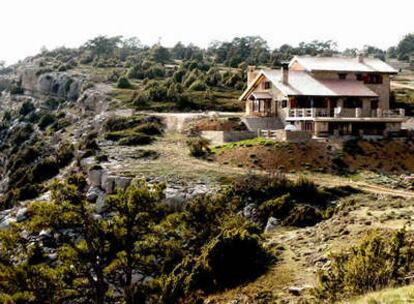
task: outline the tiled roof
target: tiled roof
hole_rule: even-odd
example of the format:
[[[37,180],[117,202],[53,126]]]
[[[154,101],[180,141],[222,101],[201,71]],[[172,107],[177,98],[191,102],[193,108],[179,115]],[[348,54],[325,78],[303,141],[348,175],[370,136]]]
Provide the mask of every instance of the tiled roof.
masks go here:
[[[262,75],[271,81],[275,87],[281,91],[285,96],[297,96],[301,95],[308,96],[339,96],[362,97],[376,97],[379,96],[360,81],[352,80],[331,80],[325,79],[323,80],[314,78],[306,72],[302,71],[289,71],[288,80],[287,84],[282,83],[280,70],[261,70],[256,80]],[[242,96],[241,99],[245,98],[247,94],[253,87],[255,80]]]
[[[386,63],[379,59],[373,58],[363,58],[363,62],[359,62],[357,58],[345,57],[322,57],[300,56],[295,56],[291,61],[290,66],[295,62],[297,62],[303,66],[307,71],[327,71],[350,72],[375,72],[395,74],[398,72],[396,70]]]

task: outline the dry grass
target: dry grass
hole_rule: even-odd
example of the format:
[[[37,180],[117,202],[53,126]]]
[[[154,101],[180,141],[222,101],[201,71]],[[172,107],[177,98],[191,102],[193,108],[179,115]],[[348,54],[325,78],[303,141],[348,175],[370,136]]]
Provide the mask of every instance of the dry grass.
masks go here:
[[[369,294],[343,303],[356,304],[397,304],[414,303],[414,286],[406,286],[398,288],[392,289],[387,289]]]

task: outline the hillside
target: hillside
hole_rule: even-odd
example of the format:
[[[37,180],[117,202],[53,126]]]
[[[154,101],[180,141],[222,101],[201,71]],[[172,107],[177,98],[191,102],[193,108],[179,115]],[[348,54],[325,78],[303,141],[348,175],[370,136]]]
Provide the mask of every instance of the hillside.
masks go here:
[[[75,49],[46,50],[0,71],[0,303],[329,303],[350,299],[373,290],[408,284],[414,265],[412,222],[414,218],[414,194],[411,174],[414,169],[413,139],[372,141],[360,140],[338,143],[315,142],[304,144],[278,142],[260,138],[215,146],[198,137],[199,131],[220,129],[239,130],[245,128],[240,119],[243,106],[237,99],[246,84],[245,73],[247,63],[275,65],[297,53],[335,53],[330,44],[314,42],[284,52],[282,48],[271,54],[261,39],[250,37],[206,49],[178,44],[169,50],[158,44],[150,48],[133,40],[116,37],[98,37]],[[406,75],[392,84],[397,95],[402,88],[411,92]],[[364,269],[385,269],[378,278]],[[398,97],[399,101],[409,106],[411,100]],[[366,255],[373,259],[359,259]]]

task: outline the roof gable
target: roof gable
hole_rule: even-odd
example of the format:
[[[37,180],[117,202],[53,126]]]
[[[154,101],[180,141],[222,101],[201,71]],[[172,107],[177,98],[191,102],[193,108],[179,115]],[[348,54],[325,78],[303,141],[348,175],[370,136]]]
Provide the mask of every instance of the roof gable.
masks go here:
[[[272,82],[273,85],[286,96],[317,96],[338,97],[342,96],[357,97],[378,97],[378,95],[367,87],[362,82],[354,80],[347,80],[317,79],[313,77],[308,73],[304,71],[289,71],[289,79],[287,84],[284,84],[281,79],[281,70],[261,70],[258,74],[255,79],[243,93],[239,99],[244,101],[257,86],[261,79],[265,78]]]

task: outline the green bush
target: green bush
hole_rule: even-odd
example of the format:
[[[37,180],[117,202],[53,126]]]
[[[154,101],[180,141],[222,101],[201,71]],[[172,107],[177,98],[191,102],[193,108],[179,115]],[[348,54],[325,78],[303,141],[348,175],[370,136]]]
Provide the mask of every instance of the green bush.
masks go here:
[[[123,89],[130,89],[132,86],[128,79],[129,78],[124,77],[120,77],[118,80],[117,85],[118,88]]]
[[[224,231],[203,248],[200,260],[200,265],[206,273],[204,275],[209,278],[209,282],[213,283],[212,290],[224,289],[235,286],[252,279],[263,273],[269,261],[269,256],[262,246],[260,239],[257,235],[253,235],[242,229],[233,229],[228,231]]]
[[[308,226],[312,226],[318,223],[323,220],[323,215],[319,210],[314,207],[306,205],[302,205],[300,206],[296,206],[291,209],[289,215],[283,220],[282,224],[288,226],[304,227]]]
[[[13,129],[12,133],[11,133],[9,141],[14,146],[18,146],[30,138],[33,133],[34,129],[33,130],[33,125],[29,123],[26,124],[17,126],[17,127]]]
[[[145,123],[133,129],[137,132],[140,133],[142,133],[148,135],[161,135],[162,131],[160,126],[159,123],[151,122],[147,122],[149,123]]]
[[[278,219],[287,217],[293,208],[294,207],[294,203],[292,201],[291,195],[288,193],[277,198],[265,201],[259,206],[258,210],[263,220],[267,220],[270,216],[280,218]]]
[[[47,157],[49,158],[44,159],[34,166],[34,167],[31,172],[32,181],[36,183],[42,182],[55,176],[59,173],[59,166],[55,158],[51,157]]]
[[[187,144],[191,153],[189,154],[195,157],[201,157],[205,156],[211,151],[209,147],[209,141],[206,139],[199,137],[194,137],[196,138],[191,138],[187,140]]]
[[[200,255],[195,258],[191,257],[187,257],[177,266],[166,280],[164,284],[162,302],[167,304],[171,303],[180,303],[183,298],[187,299],[198,294],[202,295],[233,287],[253,279],[260,275],[265,271],[271,260],[271,256],[263,247],[260,239],[257,235],[242,227],[225,229],[205,245],[203,247]]]
[[[196,91],[205,91],[207,87],[204,81],[200,80],[197,80],[195,81],[190,85],[189,90]]]
[[[118,142],[119,145],[131,146],[136,145],[146,145],[151,143],[154,139],[153,137],[143,134],[139,133],[135,133],[125,137],[121,138]]]
[[[50,125],[56,122],[56,117],[55,115],[50,113],[47,113],[40,117],[38,124],[39,128],[43,130]]]
[[[34,105],[31,101],[25,101],[20,108],[19,113],[20,115],[25,116],[29,114],[36,110],[35,106]]]
[[[57,154],[57,162],[60,167],[63,167],[69,164],[72,159],[73,159],[74,155],[74,147],[72,144],[65,142],[67,143],[63,143],[58,147]]]
[[[370,233],[357,245],[347,250],[336,254],[332,254],[330,258],[331,264],[330,268],[324,271],[320,271],[318,275],[318,283],[315,291],[319,298],[332,302],[336,300],[388,287],[401,285],[410,283],[407,276],[411,274],[414,269],[414,250],[412,237],[408,235],[404,230],[393,232],[375,231]]]

